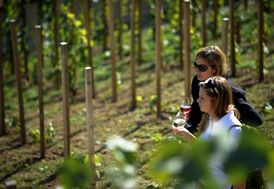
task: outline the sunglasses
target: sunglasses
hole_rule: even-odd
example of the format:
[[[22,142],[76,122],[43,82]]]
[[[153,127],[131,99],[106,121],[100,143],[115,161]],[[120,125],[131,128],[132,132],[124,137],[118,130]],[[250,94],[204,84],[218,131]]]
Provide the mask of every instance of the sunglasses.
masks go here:
[[[204,65],[200,65],[195,62],[197,61],[194,61],[194,68],[197,69],[201,72],[206,72],[208,70],[208,66]]]

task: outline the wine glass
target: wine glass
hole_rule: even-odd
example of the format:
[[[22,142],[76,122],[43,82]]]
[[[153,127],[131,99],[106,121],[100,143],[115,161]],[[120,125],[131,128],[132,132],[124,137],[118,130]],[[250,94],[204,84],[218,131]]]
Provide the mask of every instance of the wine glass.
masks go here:
[[[180,105],[180,109],[183,115],[184,115],[184,119],[186,120],[187,119],[189,114],[191,110],[191,102],[190,97],[186,96],[184,96],[181,104]]]

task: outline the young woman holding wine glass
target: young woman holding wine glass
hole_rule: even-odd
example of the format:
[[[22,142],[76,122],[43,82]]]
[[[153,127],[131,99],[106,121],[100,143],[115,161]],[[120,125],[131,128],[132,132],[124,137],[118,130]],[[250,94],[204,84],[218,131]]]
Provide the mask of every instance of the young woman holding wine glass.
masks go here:
[[[173,132],[174,134],[183,138],[188,141],[197,140],[205,140],[222,136],[224,136],[223,133],[227,133],[229,143],[226,145],[230,145],[231,149],[238,141],[241,133],[241,122],[237,119],[238,111],[234,107],[232,99],[232,92],[230,83],[224,78],[219,76],[215,76],[217,77],[212,77],[203,82],[199,82],[199,97],[197,101],[201,111],[204,112],[202,119],[199,125],[199,130],[200,136],[197,138],[185,128],[181,128],[173,126]],[[229,181],[226,174],[223,170],[223,164],[224,159],[220,158],[215,159],[215,161],[210,161],[209,165],[211,173],[214,177],[219,182],[220,188],[225,189],[230,189],[232,185]],[[242,183],[235,184],[232,188],[242,189],[246,188],[244,180]]]
[[[192,81],[192,95],[193,101],[191,105],[191,110],[189,116],[187,116],[187,124],[186,128],[192,133],[195,133],[197,130],[197,126],[200,122],[203,114],[200,109],[197,100],[199,96],[199,83],[204,81],[213,76],[222,76],[226,78],[226,61],[225,56],[221,49],[217,46],[209,46],[200,49],[197,51],[195,59],[193,66],[194,66],[196,75],[194,77]],[[248,104],[246,99],[244,90],[232,84],[231,83],[232,89],[233,103],[238,110],[240,114],[240,121],[245,124],[253,126],[258,126],[262,124],[262,118],[252,106]]]

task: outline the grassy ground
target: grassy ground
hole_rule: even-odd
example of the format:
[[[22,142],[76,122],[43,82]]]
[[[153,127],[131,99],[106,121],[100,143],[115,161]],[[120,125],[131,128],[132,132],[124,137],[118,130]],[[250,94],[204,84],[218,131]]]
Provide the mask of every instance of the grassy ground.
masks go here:
[[[159,120],[156,119],[156,114],[149,108],[150,96],[155,95],[156,87],[154,67],[150,68],[153,63],[146,63],[138,67],[137,82],[137,95],[142,96],[142,100],[138,102],[136,111],[130,111],[130,76],[126,73],[130,73],[128,64],[123,64],[121,78],[121,83],[118,87],[118,100],[115,104],[111,102],[111,83],[110,79],[99,80],[96,84],[97,97],[94,101],[95,137],[95,145],[96,153],[103,157],[103,161],[101,166],[97,167],[102,176],[97,181],[98,188],[112,188],[104,176],[104,168],[108,165],[113,165],[113,158],[105,148],[104,145],[107,139],[113,135],[119,135],[140,145],[138,156],[140,162],[138,172],[139,188],[157,188],[157,184],[152,181],[148,173],[147,164],[150,158],[150,154],[156,147],[157,139],[170,134],[171,121],[176,112],[179,110],[177,100],[182,95],[184,83],[183,74],[176,66],[166,66],[162,74],[161,86],[162,96],[162,106],[163,118]],[[44,160],[39,159],[39,145],[35,143],[28,136],[28,143],[23,146],[19,146],[19,137],[18,128],[8,127],[8,135],[0,138],[0,188],[4,188],[4,181],[13,179],[17,181],[18,188],[52,188],[58,184],[58,180],[55,175],[58,167],[63,161],[62,121],[61,100],[57,93],[52,96],[49,91],[45,107],[45,123],[46,127],[52,125],[56,133],[53,139],[53,143],[47,146],[46,157]],[[260,113],[264,118],[264,124],[258,128],[268,139],[272,146],[274,146],[273,129],[274,113],[273,109],[265,111],[267,102],[273,105],[274,99],[274,91],[273,76],[274,66],[273,64],[274,60],[273,55],[266,58],[268,59],[267,70],[265,81],[257,84],[254,70],[247,68],[238,69],[237,76],[233,81],[243,87],[247,92],[247,99]],[[84,88],[82,84],[76,97],[70,106],[71,140],[71,152],[78,154],[85,154],[87,151],[87,137],[85,115]],[[31,105],[27,104],[25,113],[27,132],[34,128],[38,128],[39,122],[37,101],[32,101]],[[8,111],[7,117],[17,113]]]

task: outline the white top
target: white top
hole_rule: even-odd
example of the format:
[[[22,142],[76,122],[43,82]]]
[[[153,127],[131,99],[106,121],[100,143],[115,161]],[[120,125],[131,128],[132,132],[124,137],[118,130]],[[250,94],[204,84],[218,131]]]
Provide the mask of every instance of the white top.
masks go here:
[[[217,121],[212,120],[211,117],[209,119],[208,126],[205,131],[201,134],[199,138],[203,139],[210,138],[219,134],[224,131],[229,131],[229,132],[233,139],[233,137],[238,137],[241,131],[241,127],[232,127],[230,126],[237,125],[241,126],[242,125],[238,119],[235,116],[233,111],[231,111],[222,117],[222,118]]]
[[[232,127],[230,126],[236,125],[241,126],[241,125],[240,121],[236,118],[233,111],[232,111],[223,116],[222,118],[217,121],[214,121],[214,120],[210,118],[208,124],[208,126],[204,132],[200,135],[199,140],[206,140],[212,138],[217,138],[217,148],[218,148],[216,152],[215,152],[210,160],[209,165],[212,171],[213,176],[214,176],[222,187],[220,188],[225,189],[230,189],[232,185],[228,182],[227,175],[224,173],[223,168],[223,163],[229,152],[230,151],[236,147],[237,147],[241,131],[241,127]]]

